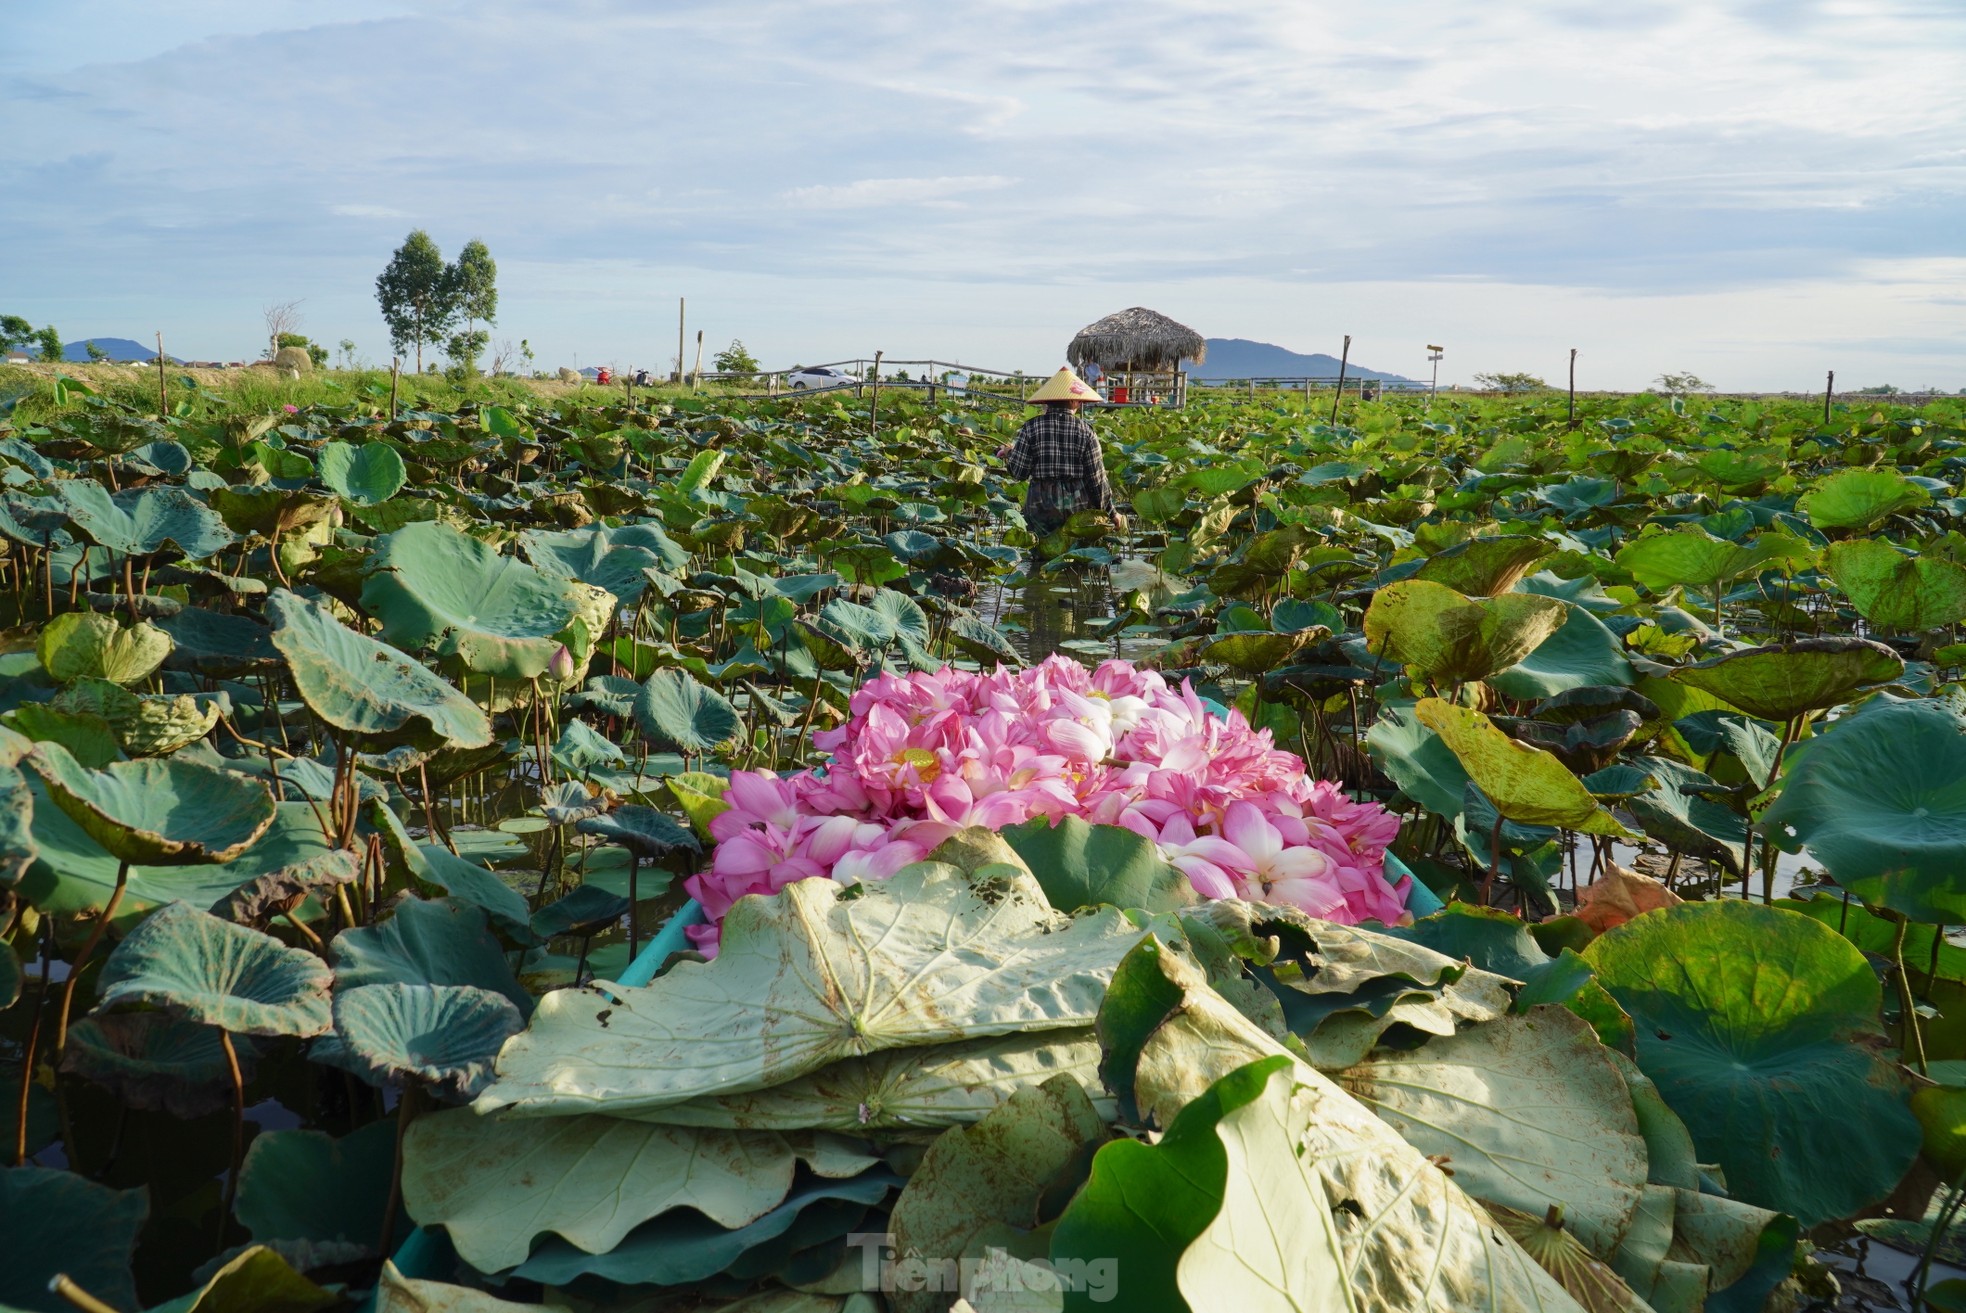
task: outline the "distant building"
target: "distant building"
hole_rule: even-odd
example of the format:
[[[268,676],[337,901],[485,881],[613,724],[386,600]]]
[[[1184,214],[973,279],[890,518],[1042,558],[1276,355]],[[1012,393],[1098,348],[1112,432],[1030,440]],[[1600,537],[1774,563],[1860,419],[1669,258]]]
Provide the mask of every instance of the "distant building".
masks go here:
[[[31,362],[31,357],[20,351],[8,351],[4,358],[4,363],[10,365],[24,365]]]

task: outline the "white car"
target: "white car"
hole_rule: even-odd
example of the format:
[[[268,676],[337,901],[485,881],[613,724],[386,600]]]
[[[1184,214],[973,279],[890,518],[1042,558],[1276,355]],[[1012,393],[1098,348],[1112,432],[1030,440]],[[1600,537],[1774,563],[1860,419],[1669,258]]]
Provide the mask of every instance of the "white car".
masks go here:
[[[792,390],[831,388],[858,382],[854,377],[835,367],[814,367],[795,370],[787,376],[787,387]]]

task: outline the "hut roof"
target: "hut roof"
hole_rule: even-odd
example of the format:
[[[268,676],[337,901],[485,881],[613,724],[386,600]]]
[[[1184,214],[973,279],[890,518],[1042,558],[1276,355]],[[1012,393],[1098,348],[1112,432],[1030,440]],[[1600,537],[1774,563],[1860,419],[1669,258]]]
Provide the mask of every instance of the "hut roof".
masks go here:
[[[1199,363],[1205,359],[1206,341],[1198,332],[1146,307],[1135,307],[1107,316],[1081,329],[1067,347],[1067,360],[1077,368],[1094,363],[1107,372],[1117,369],[1154,370],[1176,366],[1184,359]]]

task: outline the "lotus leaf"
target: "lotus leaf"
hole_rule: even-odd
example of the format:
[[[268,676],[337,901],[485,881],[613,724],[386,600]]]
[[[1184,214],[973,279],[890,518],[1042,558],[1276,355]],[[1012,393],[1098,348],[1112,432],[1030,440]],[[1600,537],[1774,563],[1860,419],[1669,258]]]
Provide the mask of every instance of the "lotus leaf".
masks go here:
[[[1891,1191],[1917,1151],[1919,1135],[1894,1067],[1877,1055],[1881,985],[1860,951],[1826,927],[1788,910],[1727,901],[1689,904],[1640,917],[1596,939],[1584,953],[1604,987],[1635,1021],[1638,1063],[1694,1136],[1702,1160],[1718,1163],[1735,1198],[1796,1215],[1804,1226],[1848,1216]]]
[[[1202,644],[1199,655],[1200,661],[1228,666],[1244,674],[1258,674],[1286,663],[1292,655],[1316,636],[1310,633],[1243,632],[1224,634],[1207,640]]]
[[[346,991],[377,984],[473,986],[501,994],[525,1016],[531,1012],[532,999],[518,983],[503,949],[489,931],[487,911],[466,902],[407,900],[397,904],[393,913],[376,925],[347,929],[333,939],[336,989]]]
[[[1200,1308],[1219,1307],[1221,1289],[1245,1290],[1257,1298],[1243,1267],[1254,1261],[1275,1275],[1294,1271],[1293,1281],[1316,1281],[1335,1248],[1336,1303],[1301,1300],[1299,1307],[1450,1310],[1454,1313],[1512,1307],[1575,1313],[1576,1305],[1505,1235],[1450,1177],[1322,1074],[1296,1059],[1207,987],[1197,970],[1175,953],[1146,954],[1151,941],[1137,949],[1164,975],[1172,1003],[1158,1024],[1142,1011],[1122,1028],[1146,1031],[1134,1079],[1141,1110],[1171,1130],[1181,1115],[1225,1075],[1263,1085],[1283,1134],[1260,1140],[1265,1152],[1228,1153],[1225,1179],[1237,1202],[1226,1200],[1208,1224],[1214,1238],[1189,1244],[1176,1261],[1174,1239],[1101,1248],[1096,1232],[1067,1247],[1074,1203],[1060,1222],[1053,1256],[1120,1252],[1124,1271],[1156,1271],[1175,1260],[1177,1285]],[[1163,1188],[1187,1219],[1196,1215],[1162,1175],[1124,1183],[1126,1204],[1141,1209]],[[1214,1250],[1201,1268],[1211,1285],[1190,1284],[1179,1275],[1199,1246]],[[1106,1156],[1139,1156],[1124,1140],[1100,1150],[1086,1194],[1091,1196]],[[1111,1033],[1102,1013],[1101,1036]]]
[[[146,1313],[315,1313],[342,1304],[342,1295],[315,1284],[295,1270],[285,1257],[270,1247],[255,1244],[226,1261],[196,1291],[154,1307]]]
[[[0,887],[17,885],[33,867],[41,851],[34,832],[34,795],[26,778],[15,764],[0,755]]]
[[[1481,600],[1472,600],[1445,586],[1423,580],[1407,580],[1384,587],[1375,594],[1363,622],[1369,651],[1414,667],[1436,681],[1456,683],[1484,679],[1516,665],[1549,638],[1567,618],[1570,609],[1561,601],[1524,593],[1507,593]]]
[[[1759,572],[1779,562],[1793,564],[1806,561],[1811,553],[1801,541],[1774,533],[1763,534],[1745,545],[1716,537],[1699,526],[1684,526],[1667,532],[1642,536],[1629,542],[1616,553],[1615,562],[1652,593],[1664,593],[1675,587],[1688,587],[1708,592],[1741,576]]]
[[[1385,927],[1384,935],[1420,945],[1451,960],[1464,960],[1483,970],[1519,980],[1548,963],[1549,955],[1540,948],[1523,919],[1502,911],[1457,902],[1448,904],[1442,911],[1417,920],[1408,926]]]
[[[350,1069],[378,1086],[410,1077],[445,1097],[467,1099],[479,1094],[492,1080],[492,1063],[505,1041],[525,1025],[519,1009],[505,996],[472,986],[385,983],[336,991],[333,1002],[333,1025]]]
[[[1796,508],[1816,530],[1870,532],[1897,513],[1929,504],[1932,494],[1893,469],[1852,468],[1829,475],[1798,499]]]
[[[1792,851],[1806,846],[1837,883],[1867,903],[1922,921],[1949,924],[1966,921],[1966,719],[1942,703],[1881,696],[1855,714],[1838,719],[1823,734],[1796,750],[1784,790],[1762,819],[1773,843]]]
[[[575,827],[578,832],[597,836],[627,849],[639,859],[657,860],[674,852],[701,853],[702,846],[695,836],[667,814],[650,807],[627,804],[608,814],[580,821]]]
[[[0,1235],[5,1235],[7,1261],[0,1264],[0,1307],[49,1313],[71,1313],[72,1305],[48,1288],[51,1278],[60,1272],[114,1307],[128,1309],[138,1304],[131,1260],[149,1208],[144,1189],[116,1190],[94,1182],[75,1172],[22,1165],[0,1169]]]
[[[1881,643],[1854,637],[1833,637],[1743,649],[1674,670],[1673,678],[1702,690],[1751,715],[1778,723],[1847,702],[1862,688],[1896,679],[1904,670],[1904,661]]]
[[[265,786],[245,776],[175,759],[113,762],[98,772],[84,769],[58,744],[41,744],[26,759],[41,776],[54,803],[95,842],[117,859],[133,864],[176,865],[228,862],[245,852],[270,828],[277,814],[276,804]]]
[[[1579,779],[1550,753],[1518,744],[1491,723],[1484,714],[1431,697],[1416,704],[1415,717],[1442,737],[1468,774],[1506,818],[1527,824],[1552,826],[1587,833],[1623,837],[1629,834],[1599,803]]]
[[[1374,761],[1405,794],[1428,811],[1451,820],[1460,814],[1470,776],[1441,736],[1418,720],[1412,704],[1391,704],[1380,713],[1365,738]]]
[[[572,1313],[567,1305],[518,1302],[502,1299],[477,1289],[404,1276],[393,1261],[385,1260],[377,1286],[374,1313]]]
[[[80,678],[102,678],[119,685],[135,684],[155,671],[172,649],[171,635],[145,622],[123,627],[112,617],[94,612],[68,612],[49,622],[36,640],[36,656],[52,678],[63,682]]]
[[[849,895],[831,880],[796,881],[776,897],[741,899],[724,922],[721,952],[709,964],[682,963],[646,988],[556,992],[543,999],[530,1028],[501,1054],[498,1082],[478,1102],[482,1111],[510,1105],[534,1115],[600,1109],[627,1114],[707,1095],[767,1088],[845,1058],[891,1049],[1029,1030],[1081,1028],[1093,1019],[1113,968],[1139,934],[1119,911],[1108,908],[1076,920],[1052,911],[1036,881],[1024,876],[975,886],[956,868],[922,863]]]
[[[585,1275],[629,1285],[682,1285],[704,1281],[745,1261],[827,1241],[837,1242],[859,1228],[869,1209],[901,1181],[889,1171],[879,1170],[843,1181],[818,1180],[797,1187],[778,1207],[744,1226],[729,1230],[704,1217],[687,1213],[669,1214],[642,1224],[604,1254],[591,1254],[562,1239],[549,1236],[512,1275],[553,1285],[562,1285]]]
[[[241,1168],[236,1214],[256,1242],[302,1241],[355,1243],[372,1254],[394,1171],[395,1127],[391,1120],[379,1120],[337,1139],[317,1130],[266,1131],[253,1138]]]
[[[1587,1313],[1657,1313],[1651,1305],[1639,1297],[1615,1270],[1579,1242],[1561,1207],[1548,1209],[1540,1215],[1533,1215],[1484,1199],[1484,1207],[1508,1235],[1561,1284]]]
[[[694,756],[707,753],[736,738],[742,727],[736,709],[719,693],[705,687],[687,672],[669,667],[653,672],[634,702],[635,721],[645,735],[660,748]]]
[[[428,648],[475,674],[501,680],[522,681],[546,676],[552,657],[563,644],[573,650],[576,662],[582,664],[615,606],[611,593],[577,581],[551,577],[444,524],[426,522],[409,525],[376,541],[375,570],[362,587],[362,605],[382,622],[381,640],[408,650]]]
[[[159,1110],[180,1118],[198,1117],[231,1105],[229,1065],[217,1030],[177,1018],[165,1012],[105,1013],[79,1021],[69,1031],[61,1068],[102,1085],[130,1108]],[[257,1058],[257,1049],[244,1039],[235,1041],[235,1053],[245,1079],[250,1080]]]
[[[167,668],[212,677],[234,677],[278,659],[266,626],[247,615],[214,612],[195,605],[159,622],[174,644],[166,660]]]
[[[187,1020],[237,1034],[306,1037],[322,1033],[331,1024],[327,991],[331,977],[328,966],[309,952],[285,947],[267,935],[223,920],[182,903],[170,903],[150,915],[114,949],[98,981],[100,1005],[105,1009],[135,1003],[162,1007]]]
[[[570,531],[528,530],[519,539],[531,564],[547,576],[576,580],[606,590],[622,605],[632,605],[649,586],[648,570],[679,569],[688,562],[687,554],[653,526],[634,526],[634,532],[659,540],[660,547],[626,542],[632,531],[591,528]]]
[[[1889,542],[1873,539],[1854,539],[1832,544],[1824,551],[1824,568],[1864,618],[1879,630],[1915,633],[1953,625],[1966,618],[1966,567],[1937,557],[1908,554]]]
[[[394,496],[406,484],[407,472],[401,455],[388,443],[371,441],[356,445],[330,440],[321,447],[317,458],[319,478],[339,497],[358,506],[373,506]]]
[[[202,559],[237,541],[217,514],[182,489],[171,487],[148,487],[113,493],[95,481],[57,480],[51,485],[73,524],[88,540],[117,555],[151,555],[171,544],[189,558]]]
[[[324,897],[332,888],[354,884],[361,872],[361,861],[351,850],[338,848],[253,878],[242,884],[211,906],[212,913],[241,924],[261,925],[277,915],[306,916],[305,899]]]
[[[274,626],[272,640],[292,673],[297,691],[312,711],[333,727],[372,741],[388,742],[405,735],[434,737],[457,748],[478,748],[491,744],[491,729],[484,712],[455,688],[393,648],[343,626],[319,603],[282,589],[270,597],[267,610]]]
[[[506,935],[523,940],[531,939],[529,925],[531,910],[523,896],[492,871],[455,855],[440,845],[424,845],[417,851],[424,864],[415,874],[419,880],[440,890],[454,900],[483,908],[491,923]]]
[[[1161,858],[1155,845],[1125,827],[1089,824],[1070,815],[1054,822],[1042,816],[1006,829],[1001,834],[1016,859],[1034,875],[1052,906],[1066,912],[1103,904],[1160,912],[1195,903],[1198,897],[1184,875]]]
[[[1071,1173],[1089,1147],[1103,1142],[1110,1134],[1079,1082],[1070,1076],[1056,1076],[1037,1087],[1019,1091],[973,1126],[949,1128],[931,1145],[893,1207],[889,1227],[898,1250],[945,1258],[979,1258],[979,1241],[1027,1233],[1040,1221],[1040,1200],[1053,1189],[1075,1185]],[[945,1296],[927,1290],[895,1292],[896,1313],[937,1313]]]
[[[1600,620],[1583,607],[1569,604],[1564,622],[1517,664],[1491,677],[1489,683],[1504,695],[1517,699],[1548,698],[1576,689],[1630,684],[1635,676],[1616,635]]]
[[[524,1261],[540,1237],[556,1234],[590,1253],[607,1253],[639,1225],[672,1209],[689,1207],[727,1230],[749,1225],[780,1205],[792,1187],[797,1165],[827,1179],[853,1178],[880,1162],[837,1136],[800,1136],[661,1126],[593,1115],[545,1119],[482,1118],[465,1108],[423,1116],[411,1125],[404,1140],[403,1199],[410,1213],[423,1227],[443,1226],[466,1261],[485,1272],[506,1270]]]
[[[197,906],[213,906],[251,880],[323,857],[331,850],[323,839],[317,814],[305,803],[278,804],[274,822],[257,842],[229,864],[201,867],[132,865],[118,916],[119,923],[165,903],[182,900]],[[39,853],[17,886],[27,900],[49,915],[72,915],[104,908],[116,884],[119,863],[55,805],[37,781],[28,787],[36,802],[32,818],[32,836]]]
[[[1653,781],[1653,787],[1626,800],[1624,805],[1648,835],[1675,848],[1716,861],[1738,874],[1747,829],[1744,817],[1710,797],[1726,790],[1705,774],[1670,758],[1645,758],[1647,772]]]
[[[90,711],[57,711],[49,703],[25,703],[10,714],[7,722],[11,728],[32,741],[59,743],[82,766],[89,769],[99,769],[124,755],[116,734],[105,717]]]
[[[1538,538],[1522,535],[1471,538],[1434,554],[1421,563],[1413,578],[1441,584],[1470,597],[1487,597],[1509,591],[1539,561],[1551,553],[1551,545]]]
[[[1538,1214],[1555,1205],[1582,1242],[1597,1253],[1613,1253],[1622,1241],[1647,1179],[1647,1153],[1625,1081],[1587,1023],[1562,1008],[1545,1006],[1439,1038],[1409,1052],[1381,1051],[1338,1077],[1341,1085],[1423,1153],[1451,1158],[1456,1183],[1479,1199]]]

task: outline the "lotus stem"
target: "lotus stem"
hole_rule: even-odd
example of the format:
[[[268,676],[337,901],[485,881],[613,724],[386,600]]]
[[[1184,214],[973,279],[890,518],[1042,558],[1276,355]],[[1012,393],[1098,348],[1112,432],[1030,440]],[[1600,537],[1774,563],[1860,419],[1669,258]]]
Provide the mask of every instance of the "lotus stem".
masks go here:
[[[1914,1307],[1925,1308],[1924,1296],[1929,1277],[1929,1270],[1943,1236],[1957,1217],[1961,1203],[1966,1200],[1966,1169],[1948,1187],[1950,1194],[1933,1224],[1932,1231],[1911,1278],[1907,1283]]]
[[[639,909],[638,890],[639,858],[634,849],[629,848],[630,872],[628,886],[629,909],[628,958],[632,962],[636,955],[639,936]]]
[[[26,1148],[28,1103],[33,1080],[34,1064],[42,1024],[46,1014],[47,984],[52,957],[53,919],[49,918],[45,921],[41,958],[41,994],[37,999],[34,1019],[24,1053],[17,1108],[13,1161],[16,1166],[26,1160]]]
[[[105,935],[119,905],[126,886],[130,863],[122,860],[118,866],[115,886],[102,914],[74,963],[66,981],[59,1010],[54,1050],[55,1065],[57,1069],[65,1052],[65,1043],[73,997],[79,984],[80,977],[94,951]]]
[[[233,1090],[233,1130],[230,1163],[223,1202],[219,1213],[215,1248],[223,1250],[226,1231],[235,1203],[243,1154],[244,1087],[241,1069],[229,1032],[219,1027],[219,1040],[226,1059]]]
[[[282,914],[289,924],[308,941],[315,951],[324,958],[328,957],[326,946],[317,934],[304,924],[293,911],[290,910]]]
[[[85,1313],[118,1313],[113,1306],[95,1297],[63,1273],[58,1273],[49,1281],[48,1290]]]
[[[412,1079],[406,1078],[398,1103],[395,1147],[390,1186],[377,1245],[378,1251],[386,1258],[391,1252],[391,1242],[395,1229],[397,1213],[400,1205],[403,1149],[407,1128],[414,1117],[414,1106],[418,1097],[419,1087]]]
[[[1894,982],[1901,1011],[1899,1045],[1901,1062],[1907,1050],[1915,1054],[1917,1069],[1923,1075],[1928,1070],[1922,1031],[1917,1019],[1915,1006],[1903,956],[1903,950],[1909,923],[1904,914],[1884,909],[1882,914],[1896,923],[1891,955],[1894,966]]]

